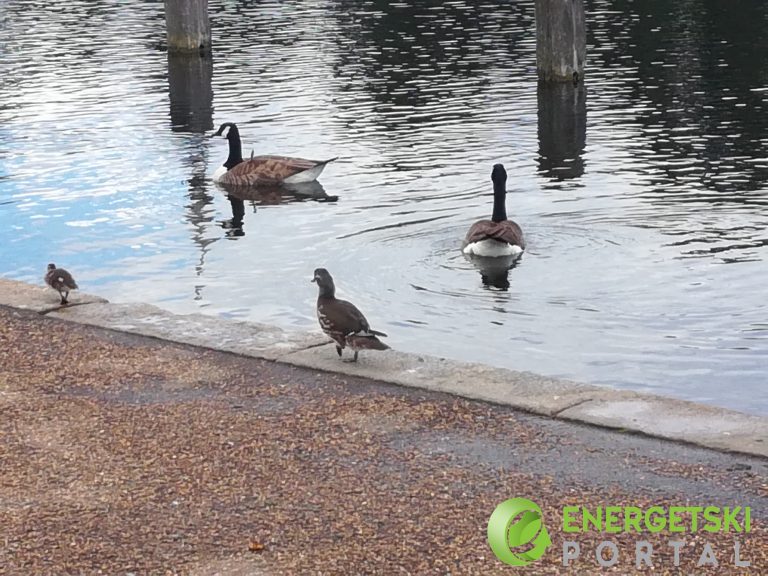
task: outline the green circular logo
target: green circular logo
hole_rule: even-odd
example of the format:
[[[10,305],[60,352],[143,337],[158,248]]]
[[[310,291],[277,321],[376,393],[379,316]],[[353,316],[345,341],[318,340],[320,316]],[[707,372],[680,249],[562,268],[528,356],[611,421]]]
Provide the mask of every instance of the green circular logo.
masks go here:
[[[498,559],[509,565],[516,566],[525,566],[541,558],[551,544],[551,540],[543,523],[541,510],[537,504],[525,498],[514,498],[505,501],[498,505],[490,516],[487,529],[488,542],[492,550]]]

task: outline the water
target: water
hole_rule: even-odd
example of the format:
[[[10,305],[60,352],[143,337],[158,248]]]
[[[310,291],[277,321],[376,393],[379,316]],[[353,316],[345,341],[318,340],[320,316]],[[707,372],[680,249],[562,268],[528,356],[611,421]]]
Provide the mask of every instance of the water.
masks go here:
[[[69,267],[85,290],[119,301],[148,301],[177,312],[196,312],[274,323],[287,328],[315,328],[313,268],[325,265],[334,275],[341,295],[354,301],[395,348],[527,370],[629,389],[652,391],[768,415],[768,306],[764,296],[768,278],[768,58],[768,7],[760,0],[726,3],[709,1],[588,1],[589,35],[586,92],[536,90],[533,2],[480,1],[353,2],[349,1],[211,2],[215,49],[212,64],[170,59],[164,51],[162,2],[49,1],[5,0],[0,9],[0,275],[39,283],[48,260]],[[239,205],[209,180],[226,155],[226,141],[205,137],[224,120],[238,122],[246,150],[318,158],[341,156],[319,179],[326,193],[340,197],[337,202],[306,201],[270,190]],[[507,274],[483,275],[460,254],[461,239],[472,222],[491,213],[490,168],[503,161],[509,174],[508,213],[524,228],[529,246],[519,265]],[[232,227],[233,211],[244,210],[241,228]]]

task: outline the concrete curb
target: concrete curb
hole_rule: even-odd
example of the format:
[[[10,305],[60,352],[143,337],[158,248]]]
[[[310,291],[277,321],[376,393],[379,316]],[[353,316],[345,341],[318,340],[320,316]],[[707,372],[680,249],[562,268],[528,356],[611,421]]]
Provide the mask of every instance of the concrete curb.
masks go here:
[[[148,304],[115,304],[102,302],[81,306],[60,307],[46,316],[132,333],[264,359],[276,360],[294,352],[326,344],[329,340],[321,333],[287,332],[277,327],[226,319],[199,314],[177,315]],[[0,284],[0,304],[2,299]]]
[[[58,293],[50,288],[4,278],[0,278],[0,304],[10,307],[31,310],[43,314],[60,309]],[[68,298],[70,307],[86,304],[97,303],[107,303],[106,299],[76,291],[72,291]]]
[[[363,377],[394,384],[449,393],[463,397],[505,405],[532,413],[694,444],[722,451],[735,452],[768,458],[768,418],[661,396],[617,390],[540,376],[535,374],[394,351],[365,354],[357,364],[340,362],[327,338],[320,332],[289,332],[273,326],[225,319],[198,314],[178,315],[147,304],[112,304],[101,298],[80,293],[72,297],[70,306],[60,307],[53,291],[12,280],[0,279],[0,305],[37,311],[50,317],[258,358],[276,361],[319,370]]]

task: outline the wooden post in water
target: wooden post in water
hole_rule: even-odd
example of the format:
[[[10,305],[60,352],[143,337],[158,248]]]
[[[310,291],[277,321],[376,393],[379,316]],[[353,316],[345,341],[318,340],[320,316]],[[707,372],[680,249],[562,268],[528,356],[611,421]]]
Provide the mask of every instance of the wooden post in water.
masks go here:
[[[583,68],[586,52],[586,36],[584,0],[535,0],[536,39],[537,45],[537,66],[539,78],[546,81],[562,81],[580,82],[583,76]]]
[[[208,0],[164,0],[168,48],[169,52],[198,52],[202,54],[210,53],[211,31],[208,10]]]

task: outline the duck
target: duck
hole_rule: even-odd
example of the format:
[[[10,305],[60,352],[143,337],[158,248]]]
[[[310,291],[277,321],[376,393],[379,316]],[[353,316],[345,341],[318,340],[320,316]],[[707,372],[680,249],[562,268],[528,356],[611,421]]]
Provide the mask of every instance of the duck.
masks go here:
[[[315,181],[324,169],[327,164],[337,159],[337,157],[322,161],[309,160],[301,158],[269,155],[254,156],[252,151],[250,159],[244,160],[242,156],[242,145],[239,130],[236,124],[225,121],[211,137],[224,136],[228,140],[229,154],[223,165],[216,169],[213,175],[213,181],[224,185],[241,186],[253,186],[261,184],[285,184],[289,185],[307,183]]]
[[[68,296],[70,291],[78,289],[78,286],[71,274],[66,270],[62,268],[57,268],[54,263],[49,263],[47,267],[47,271],[44,277],[46,284],[58,292],[61,298],[60,303],[63,305],[68,304]]]
[[[335,285],[331,274],[324,268],[316,268],[311,282],[317,283],[319,291],[316,309],[318,320],[321,328],[336,344],[337,355],[342,359],[342,350],[347,346],[354,351],[354,358],[349,362],[357,362],[359,351],[364,349],[377,350],[386,350],[390,347],[381,341],[378,337],[388,337],[385,333],[371,329],[367,320],[360,310],[350,302],[335,298]]]
[[[493,182],[494,196],[493,212],[490,220],[479,220],[471,226],[466,236],[463,250],[464,254],[490,258],[511,257],[518,257],[525,249],[525,243],[522,230],[518,224],[507,218],[505,203],[507,174],[503,164],[494,164],[490,178]]]

